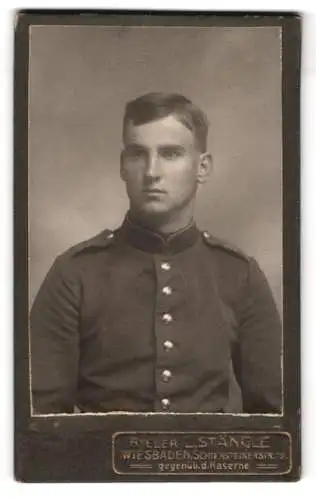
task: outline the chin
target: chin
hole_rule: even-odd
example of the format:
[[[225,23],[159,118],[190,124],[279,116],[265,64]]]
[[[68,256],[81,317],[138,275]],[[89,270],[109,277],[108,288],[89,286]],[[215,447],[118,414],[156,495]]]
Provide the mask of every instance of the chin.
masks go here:
[[[137,213],[143,217],[165,217],[169,215],[170,213],[170,209],[169,209],[165,206],[159,203],[149,203],[147,204],[142,206],[134,209],[134,213]]]

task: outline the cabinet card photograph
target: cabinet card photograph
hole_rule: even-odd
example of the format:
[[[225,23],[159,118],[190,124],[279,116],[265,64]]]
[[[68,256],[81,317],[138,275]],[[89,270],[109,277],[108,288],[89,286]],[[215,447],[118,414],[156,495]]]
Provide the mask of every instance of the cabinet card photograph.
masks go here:
[[[87,15],[41,12],[18,13],[15,30],[15,116],[16,366],[16,477],[24,481],[68,481],[193,480],[298,479],[300,466],[297,412],[299,408],[299,96],[299,63],[300,19],[296,16],[178,15],[108,12]]]

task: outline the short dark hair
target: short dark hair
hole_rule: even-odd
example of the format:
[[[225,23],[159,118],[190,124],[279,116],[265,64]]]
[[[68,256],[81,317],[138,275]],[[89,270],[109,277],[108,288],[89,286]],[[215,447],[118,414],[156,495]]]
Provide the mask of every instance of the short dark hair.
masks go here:
[[[123,122],[123,137],[124,135],[126,126],[129,121],[136,125],[141,125],[171,115],[175,116],[178,120],[194,134],[196,141],[196,145],[201,152],[205,152],[207,148],[208,120],[205,113],[184,96],[179,94],[155,92],[157,93],[149,93],[139,97],[131,101],[126,104]]]

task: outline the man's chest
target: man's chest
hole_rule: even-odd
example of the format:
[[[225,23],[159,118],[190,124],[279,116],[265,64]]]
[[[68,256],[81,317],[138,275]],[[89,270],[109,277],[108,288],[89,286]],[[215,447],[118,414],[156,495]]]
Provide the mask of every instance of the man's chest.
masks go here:
[[[155,359],[158,365],[178,366],[181,361],[197,363],[211,363],[215,370],[230,357],[230,345],[234,338],[235,332],[233,315],[221,297],[212,266],[200,253],[191,251],[180,255],[150,255],[139,252],[131,254],[115,255],[99,266],[87,268],[82,277],[81,287],[82,291],[81,302],[80,329],[82,342],[110,364],[129,359]]]

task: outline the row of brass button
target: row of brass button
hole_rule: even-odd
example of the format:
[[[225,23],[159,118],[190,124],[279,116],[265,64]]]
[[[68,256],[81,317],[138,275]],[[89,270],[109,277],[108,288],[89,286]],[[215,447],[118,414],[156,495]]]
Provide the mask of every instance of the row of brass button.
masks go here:
[[[168,382],[172,376],[171,370],[165,369],[162,373],[162,378],[164,382]],[[162,398],[161,401],[162,408],[165,410],[168,410],[170,406],[170,400],[167,398]],[[168,313],[164,313],[162,317],[165,324],[171,323],[173,319],[172,315]],[[166,351],[170,351],[174,346],[173,342],[169,340],[164,340],[164,347]],[[162,290],[162,294],[169,296],[172,294],[172,289],[168,286],[164,286]],[[163,262],[161,265],[161,269],[165,271],[169,271],[171,269],[171,265],[167,262]]]

